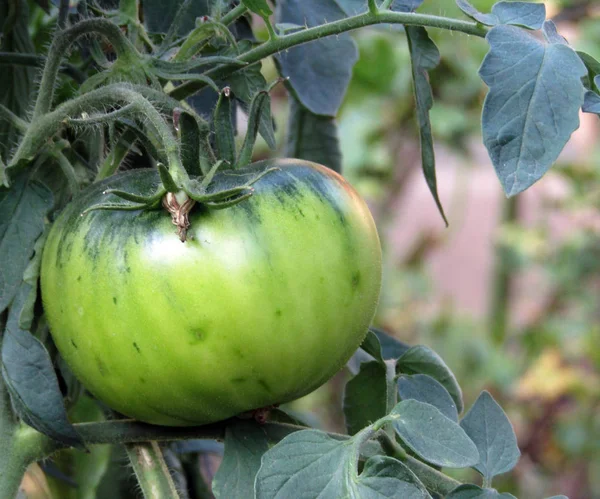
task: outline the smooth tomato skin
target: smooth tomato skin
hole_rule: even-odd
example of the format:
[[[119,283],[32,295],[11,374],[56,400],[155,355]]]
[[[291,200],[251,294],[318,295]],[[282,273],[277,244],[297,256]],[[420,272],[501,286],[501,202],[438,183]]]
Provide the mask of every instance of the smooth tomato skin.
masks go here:
[[[122,414],[150,423],[177,426],[203,424],[225,419],[245,411],[299,398],[323,384],[345,364],[364,337],[377,305],[381,282],[381,250],[376,228],[366,204],[342,177],[320,165],[298,160],[273,160],[253,164],[245,172],[259,172],[271,167],[279,167],[254,184],[255,192],[250,199],[223,210],[210,210],[196,206],[191,215],[187,242],[181,243],[166,211],[82,211],[94,204],[109,201],[113,194],[102,194],[108,188],[122,188],[151,192],[159,180],[155,170],[136,170],[117,175],[88,188],[64,210],[51,229],[43,256],[41,279],[43,304],[56,346],[77,377],[98,398]],[[214,185],[226,184],[234,173],[219,173]]]

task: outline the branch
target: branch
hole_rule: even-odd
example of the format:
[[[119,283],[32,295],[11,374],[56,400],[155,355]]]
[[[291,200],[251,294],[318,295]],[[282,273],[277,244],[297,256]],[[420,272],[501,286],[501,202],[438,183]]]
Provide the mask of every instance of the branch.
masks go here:
[[[367,26],[378,24],[394,24],[413,25],[445,29],[483,37],[487,34],[488,29],[478,23],[424,14],[381,11],[377,13],[368,12],[333,22],[299,31],[270,40],[238,56],[237,59],[250,65],[270,56],[294,47],[317,39],[339,34]],[[170,92],[171,97],[181,100],[195,93],[205,86],[205,83],[198,81],[190,81],[181,85]],[[220,80],[241,68],[230,65],[222,65],[204,74],[215,80]]]

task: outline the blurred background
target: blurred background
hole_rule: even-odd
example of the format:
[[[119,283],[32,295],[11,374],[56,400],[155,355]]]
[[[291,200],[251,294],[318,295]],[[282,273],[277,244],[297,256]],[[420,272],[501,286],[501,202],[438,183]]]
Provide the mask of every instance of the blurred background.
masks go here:
[[[581,124],[550,173],[527,191],[510,200],[505,197],[482,142],[479,120],[486,89],[476,73],[488,47],[483,39],[437,30],[428,30],[441,51],[442,63],[430,75],[435,101],[431,116],[436,149],[438,189],[450,226],[446,228],[422,176],[408,51],[404,35],[396,29],[381,28],[364,29],[355,34],[361,57],[338,122],[343,155],[343,173],[368,201],[376,219],[385,254],[384,287],[375,324],[409,344],[426,344],[438,352],[456,374],[469,408],[483,388],[489,390],[506,411],[515,427],[523,457],[514,472],[498,477],[493,485],[520,498],[539,499],[560,493],[574,499],[600,498],[600,214],[600,121],[596,115],[581,114]],[[600,1],[544,1],[559,30],[575,48],[600,58]],[[296,404],[296,408],[315,411],[323,426],[343,431],[339,390],[348,375],[342,375],[329,386]],[[419,11],[460,18],[460,10],[449,0],[427,0]],[[490,11],[492,0],[471,1],[482,12]],[[285,103],[277,114],[281,131],[285,122]]]
[[[560,492],[574,499],[600,499],[600,122],[595,115],[581,115],[581,128],[575,133],[551,172],[526,192],[507,201],[483,145],[480,130],[480,116],[486,89],[476,73],[488,47],[483,39],[432,29],[429,34],[439,46],[443,61],[430,75],[435,101],[431,116],[436,149],[438,189],[450,225],[447,229],[427,188],[421,169],[408,48],[401,28],[375,27],[355,33],[361,56],[338,121],[343,158],[343,173],[368,201],[379,227],[384,253],[384,285],[375,324],[408,344],[426,344],[438,352],[455,373],[463,389],[467,409],[483,389],[488,389],[507,412],[515,428],[523,455],[515,471],[497,478],[494,485],[523,499],[540,499]],[[121,498],[116,479],[132,475],[119,451],[106,448],[91,455],[64,453],[44,466],[54,497]],[[560,31],[574,47],[600,59],[600,0],[545,0],[548,16],[554,19]],[[344,385],[351,374],[342,372],[323,388],[288,407],[315,425],[332,431],[345,431],[341,405]],[[223,447],[218,444],[190,442],[175,449],[180,452],[203,450],[198,462],[182,459],[181,465],[201,482],[214,476]],[[47,43],[52,24],[44,11],[31,1],[30,33],[38,50]],[[278,143],[283,145],[288,108],[286,90],[279,85],[274,96],[274,114],[278,127]],[[464,17],[451,0],[426,0],[419,11],[460,18]],[[70,415],[73,422],[103,417],[96,405],[86,398]],[[40,469],[33,466],[26,478],[32,498],[44,479]],[[77,490],[59,470],[72,467],[85,485]],[[489,12],[493,0],[470,0],[480,11]],[[277,77],[272,61],[262,68],[269,81]],[[264,145],[257,152],[258,157],[273,154]],[[457,478],[479,479],[465,472]]]

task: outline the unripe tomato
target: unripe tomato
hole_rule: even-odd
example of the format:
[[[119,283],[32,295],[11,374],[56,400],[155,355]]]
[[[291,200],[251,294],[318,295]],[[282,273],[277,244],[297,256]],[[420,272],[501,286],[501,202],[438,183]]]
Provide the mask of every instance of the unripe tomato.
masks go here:
[[[56,346],[74,373],[95,396],[122,414],[151,423],[167,425],[197,425],[221,420],[246,411],[296,399],[318,388],[342,367],[363,340],[378,302],[381,279],[381,250],[376,228],[365,202],[341,176],[317,164],[290,159],[259,162],[242,171],[257,173],[277,166],[253,185],[255,192],[249,199],[219,211],[196,206],[191,213],[187,242],[182,243],[167,211],[84,211],[92,205],[108,201],[113,195],[102,194],[107,188],[151,192],[160,181],[155,170],[136,170],[119,174],[88,188],[64,210],[51,229],[43,256],[41,280],[43,304]],[[217,173],[212,186],[226,185],[241,170]]]

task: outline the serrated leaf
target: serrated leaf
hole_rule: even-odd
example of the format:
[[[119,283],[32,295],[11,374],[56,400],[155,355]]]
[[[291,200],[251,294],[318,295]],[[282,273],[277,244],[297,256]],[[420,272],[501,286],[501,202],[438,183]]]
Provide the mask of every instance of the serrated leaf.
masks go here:
[[[501,494],[494,489],[488,489],[490,488],[483,489],[475,485],[470,484],[466,484],[460,486],[452,491],[449,495],[446,496],[446,499],[517,499],[513,495],[506,493]]]
[[[318,497],[329,498],[358,497],[366,499],[426,499],[430,497],[418,480],[403,464],[392,458],[380,456],[371,457],[365,464],[363,471],[359,476],[356,465],[359,457],[359,441],[353,439],[337,440],[318,430],[304,430],[288,436],[264,454],[255,484],[255,499],[271,499],[275,497],[300,497],[298,492],[302,490],[302,497]]]
[[[23,283],[11,306],[2,345],[2,375],[8,388],[15,411],[25,423],[52,438],[70,446],[82,448],[84,444],[67,417],[57,379],[48,353],[42,343],[27,331],[19,329],[18,320],[23,304],[32,289],[28,283]]]
[[[361,364],[359,372],[346,384],[343,405],[347,431],[350,435],[354,435],[367,426],[382,418],[388,413],[387,400],[386,366],[383,362],[371,361]]]
[[[390,414],[390,419],[399,437],[412,451],[425,460],[435,465],[454,468],[466,468],[474,465],[480,460],[477,448],[460,426],[445,416],[436,408],[431,405],[415,400],[406,400],[399,403]]]
[[[273,13],[269,6],[265,0],[242,0],[242,2],[249,10],[258,15],[264,18],[269,16],[273,14]]]
[[[264,429],[253,421],[238,420],[227,426],[225,436],[225,448],[223,460],[212,482],[212,491],[216,498],[229,499],[247,499],[249,490],[253,489],[256,476],[261,465],[261,459],[264,453],[269,449],[268,440]]]
[[[520,454],[515,433],[510,422],[502,409],[487,391],[483,391],[461,422],[461,426],[477,446],[479,452],[480,460],[474,468],[485,477],[489,484],[494,476],[510,471],[518,462]]]
[[[25,269],[33,252],[35,243],[44,230],[44,219],[53,206],[53,199],[52,192],[43,184],[35,180],[31,180],[26,173],[14,179],[11,189],[0,188],[0,312],[5,310],[15,295],[21,283]]]
[[[405,374],[426,374],[440,382],[449,393],[455,403],[459,414],[463,409],[462,392],[454,375],[438,354],[426,346],[419,345],[413,347],[408,350],[398,359],[397,366],[398,372]]]
[[[285,156],[312,161],[325,166],[339,173],[342,166],[342,155],[339,142],[337,125],[334,118],[326,116],[317,116],[300,104],[295,97],[289,96],[290,108]]]
[[[341,104],[349,83],[354,65],[358,58],[358,52],[354,42],[347,32],[334,37],[322,38],[290,49],[276,56],[281,76],[289,78],[288,85],[303,106],[315,115],[335,116]],[[347,16],[334,0],[288,0],[278,4],[276,22],[303,25],[310,27],[338,20]]]
[[[514,25],[536,30],[541,28],[546,17],[545,5],[541,3],[517,2],[509,1],[511,2],[502,1],[497,3],[492,6],[492,10],[490,14],[481,13],[466,0],[456,0],[456,4],[466,15],[479,22],[488,26],[507,25]]]
[[[489,88],[484,105],[482,118],[483,138],[497,174],[508,197],[512,196],[526,189],[542,177],[556,159],[573,131],[579,127],[579,110],[583,102],[584,88],[580,79],[588,73],[581,60],[571,48],[564,44],[543,42],[524,30],[511,26],[496,26],[485,36],[491,47],[478,72]]]
[[[398,380],[398,393],[401,400],[415,400],[432,405],[437,408],[440,412],[453,421],[458,422],[458,412],[455,404],[447,390],[436,380],[427,375],[418,374],[411,376],[402,375]]]
[[[427,184],[446,226],[448,223],[439,196],[437,188],[435,157],[433,145],[433,140],[429,112],[433,105],[433,98],[427,72],[437,67],[440,61],[440,54],[435,44],[429,37],[425,28],[417,26],[405,26],[406,34],[410,51],[413,80],[420,140],[422,167]]]

